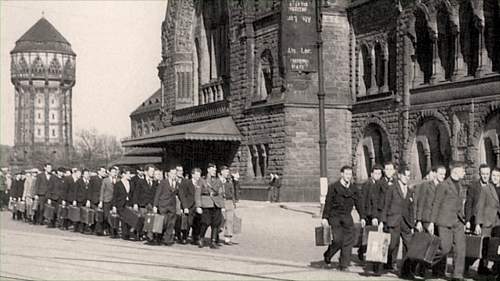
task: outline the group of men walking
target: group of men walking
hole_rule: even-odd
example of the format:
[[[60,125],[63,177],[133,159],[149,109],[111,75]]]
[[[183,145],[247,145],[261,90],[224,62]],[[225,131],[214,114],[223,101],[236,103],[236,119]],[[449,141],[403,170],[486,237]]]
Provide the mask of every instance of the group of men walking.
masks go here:
[[[493,169],[483,164],[479,168],[480,179],[475,181],[467,188],[462,184],[465,174],[465,163],[453,162],[448,169],[441,165],[431,168],[424,182],[414,186],[409,185],[410,169],[402,164],[396,172],[395,166],[391,161],[382,166],[376,165],[372,168],[369,180],[359,188],[354,187],[352,180],[352,167],[346,166],[341,169],[341,179],[329,186],[324,207],[322,225],[331,225],[333,237],[332,243],[324,254],[324,262],[330,266],[332,258],[340,249],[339,270],[347,270],[350,264],[352,247],[355,243],[355,227],[351,213],[355,205],[363,229],[367,224],[375,226],[377,230],[390,233],[390,242],[386,264],[370,264],[371,268],[376,274],[380,274],[385,270],[399,273],[402,278],[413,278],[415,274],[425,276],[444,277],[446,273],[447,258],[450,253],[453,259],[452,279],[463,279],[464,274],[476,259],[466,258],[466,234],[482,235],[483,237],[498,236],[500,228],[500,168]],[[425,232],[440,237],[440,246],[430,266],[407,258],[408,248],[415,232]],[[495,275],[500,279],[500,268],[496,263],[490,271],[486,258],[479,262],[478,275]],[[401,239],[403,243],[403,257],[401,265],[397,266],[397,256]],[[366,248],[360,247],[358,253],[359,259],[363,259]]]
[[[228,166],[221,166],[218,173],[215,164],[208,164],[206,178],[201,177],[202,171],[198,168],[193,169],[189,177],[185,176],[183,167],[179,165],[170,167],[165,173],[148,164],[144,170],[138,170],[136,175],[132,175],[130,170],[112,167],[108,170],[102,167],[93,173],[86,169],[81,170],[74,168],[70,170],[62,168],[53,171],[51,163],[46,163],[42,173],[16,173],[9,191],[9,204],[14,213],[12,218],[50,227],[58,227],[64,230],[72,228],[75,232],[90,233],[128,240],[143,241],[152,245],[163,244],[169,246],[175,243],[187,244],[189,238],[191,243],[203,247],[208,245],[212,248],[217,248],[223,244],[232,245],[234,211],[237,203],[235,188],[238,182],[231,177]],[[143,230],[144,224],[129,225],[124,218],[131,210],[141,218],[149,214],[159,214],[163,216],[163,225],[161,233],[154,233]],[[71,221],[67,214],[63,216],[61,210],[69,207],[77,207],[90,209],[103,214],[102,220],[91,224]],[[48,218],[44,208],[52,208],[56,210]],[[209,228],[211,229],[210,240],[206,243],[204,237]],[[224,235],[224,241],[218,239],[221,231]],[[114,221],[118,222],[115,226]]]

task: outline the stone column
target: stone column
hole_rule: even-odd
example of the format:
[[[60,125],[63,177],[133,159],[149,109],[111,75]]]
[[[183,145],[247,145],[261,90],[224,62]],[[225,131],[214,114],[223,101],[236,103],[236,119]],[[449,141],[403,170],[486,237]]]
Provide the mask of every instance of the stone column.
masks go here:
[[[484,20],[479,20],[481,19],[476,18],[477,21],[476,26],[478,28],[479,34],[479,56],[478,67],[475,74],[476,77],[480,77],[484,76],[484,75],[492,72],[492,60],[488,57],[488,53],[486,48],[485,35],[485,31]]]
[[[388,44],[386,41],[384,45],[383,43],[384,66],[384,81],[382,87],[378,91],[384,93],[389,92],[388,80],[389,68],[389,57]]]
[[[370,95],[378,93],[378,88],[376,80],[376,61],[374,45],[371,45],[370,48],[371,71],[370,82],[371,80],[369,91],[368,89],[368,94]]]
[[[455,52],[454,63],[454,70],[451,78],[453,82],[454,81],[462,77],[466,76],[466,72],[465,65],[461,49],[460,42],[461,34],[463,34],[459,31],[459,27],[457,25],[453,25],[452,28],[452,34],[454,41],[454,48]]]
[[[433,84],[440,82],[445,80],[444,70],[442,66],[441,61],[439,54],[438,39],[437,27],[434,29],[433,27],[431,34],[430,33],[432,48],[433,55],[432,68],[432,75],[430,79],[430,83]]]

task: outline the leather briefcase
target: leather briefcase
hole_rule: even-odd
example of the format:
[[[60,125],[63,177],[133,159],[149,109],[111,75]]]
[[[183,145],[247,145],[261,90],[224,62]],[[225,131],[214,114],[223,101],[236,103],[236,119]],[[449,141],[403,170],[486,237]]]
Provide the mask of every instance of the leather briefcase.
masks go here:
[[[103,223],[104,221],[104,211],[102,209],[99,209],[95,210],[95,222],[98,223]]]
[[[80,221],[80,208],[72,205],[68,207],[68,219],[74,223],[76,223]]]
[[[16,211],[23,213],[26,211],[26,205],[25,201],[18,201],[16,204]]]
[[[118,214],[110,212],[110,213],[108,217],[108,222],[111,228],[114,229],[118,229],[119,227],[119,218],[120,218]]]
[[[471,235],[466,235],[466,257],[471,258],[479,259],[483,258],[483,250],[485,245],[484,241],[485,243],[484,237]]]
[[[163,228],[164,224],[165,216],[157,214],[154,214],[154,219],[152,232],[155,233],[161,233],[163,232]]]
[[[45,204],[44,209],[44,213],[43,215],[45,219],[50,220],[54,219],[55,211],[55,207],[51,205],[47,204]]]
[[[61,220],[69,218],[68,217],[68,207],[60,205],[57,211],[57,218]]]
[[[490,237],[488,242],[487,245],[487,259],[491,261],[500,262],[500,237]]]
[[[140,212],[137,212],[130,208],[126,207],[120,212],[120,216],[123,222],[124,222],[132,228],[137,229],[141,226],[142,226],[144,218],[141,216]]]
[[[332,242],[332,234],[331,227],[329,226],[320,226],[315,228],[315,238],[316,246],[327,246],[331,244]]]
[[[386,263],[387,261],[391,236],[389,233],[371,231],[368,234],[367,248],[366,255],[366,261],[375,262]]]
[[[95,210],[85,207],[81,207],[80,212],[80,222],[86,224],[86,225],[90,225],[94,224],[95,214]]]
[[[143,231],[147,232],[151,232],[153,229],[154,222],[155,216],[155,214],[151,213],[146,213],[144,216],[144,224]]]
[[[378,226],[368,225],[362,229],[361,245],[364,246],[366,246],[368,241],[368,233],[372,231],[378,231]]]
[[[420,261],[428,264],[432,264],[434,258],[440,246],[440,238],[431,234],[422,232],[415,233],[410,242],[408,248],[407,257],[410,259]]]

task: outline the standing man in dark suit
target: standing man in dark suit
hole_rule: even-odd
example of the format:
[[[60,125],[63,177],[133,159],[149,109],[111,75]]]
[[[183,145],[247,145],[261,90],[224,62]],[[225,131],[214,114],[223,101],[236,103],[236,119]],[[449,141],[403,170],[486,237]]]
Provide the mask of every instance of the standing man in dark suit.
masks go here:
[[[446,167],[442,165],[437,165],[432,168],[428,176],[428,181],[424,182],[420,188],[420,197],[417,201],[417,205],[416,216],[417,221],[416,230],[420,232],[424,231],[428,231],[428,227],[431,221],[431,214],[435,196],[438,186],[445,180],[446,176]],[[442,274],[444,269],[446,265],[446,260],[445,260],[433,266],[432,271],[434,277],[444,277],[439,275]],[[424,276],[427,266],[421,263],[421,269],[420,273]],[[434,229],[434,235],[440,236],[437,229]]]
[[[332,229],[333,239],[332,243],[324,254],[324,260],[327,265],[331,265],[331,258],[340,250],[339,270],[343,271],[348,269],[350,264],[352,248],[354,242],[354,231],[355,231],[353,219],[351,214],[354,205],[358,211],[361,219],[361,226],[365,227],[366,223],[364,216],[362,205],[362,196],[360,191],[352,185],[352,167],[345,166],[340,169],[341,175],[341,179],[329,185],[324,207],[322,224],[325,226],[331,225]]]
[[[115,229],[111,229],[108,220],[110,213],[112,205],[114,191],[114,187],[117,181],[117,176],[118,168],[114,166],[109,169],[109,174],[107,178],[103,179],[100,191],[98,208],[103,209],[104,218],[103,227],[103,235],[111,234],[115,238],[117,234]]]
[[[126,169],[123,169],[120,174],[121,174],[121,178],[114,186],[114,190],[112,202],[112,212],[117,213],[121,216],[125,208],[133,206],[132,198],[133,190],[133,186],[130,180],[131,176],[130,171]],[[130,233],[129,231],[130,227],[125,221],[121,220],[122,232],[122,239],[126,240],[130,240]]]
[[[184,213],[184,209],[182,208],[179,196],[177,196],[177,208],[176,206],[177,213],[177,217],[175,227],[175,236],[178,243],[185,244],[186,241],[183,241],[182,236],[182,216],[188,216],[188,213]],[[182,166],[177,164],[176,169],[176,185],[178,190],[185,180],[186,181],[188,180],[184,178],[184,171]]]
[[[78,181],[79,181],[82,175],[82,172],[76,168],[72,168],[71,171],[72,172],[70,177],[66,178],[64,182],[66,186],[66,202],[74,207],[80,207],[80,205],[78,205],[78,193],[79,185]],[[73,231],[77,232],[80,228],[80,224],[80,222],[73,223]],[[66,226],[68,226],[69,222],[67,219]]]
[[[100,167],[97,172],[97,175],[91,177],[90,180],[90,184],[88,196],[91,206],[92,209],[97,210],[99,205],[100,199],[100,191],[102,184],[104,178],[106,174],[106,170],[104,167]],[[94,232],[98,235],[102,235],[103,234],[103,230],[102,223],[98,223],[96,222],[92,227],[92,232]]]
[[[439,256],[440,259],[446,259],[447,255],[453,250],[453,278],[458,279],[463,279],[464,266],[465,262],[465,219],[464,208],[466,197],[466,189],[462,186],[460,182],[465,176],[465,165],[461,162],[453,162],[450,166],[451,173],[449,177],[437,187],[431,213],[431,222],[428,227],[429,233],[434,234],[435,224],[437,226],[441,240],[441,252]]]
[[[60,167],[57,171],[57,176],[52,176],[49,183],[49,188],[47,192],[47,204],[51,205],[55,208],[54,217],[50,219],[48,227],[54,228],[56,225],[56,217],[57,211],[64,197],[64,178],[63,180],[64,169]]]
[[[481,187],[482,189],[479,196],[475,216],[476,221],[475,234],[485,237],[491,237],[493,227],[500,227],[500,197],[498,191],[500,191],[500,168],[494,168],[491,174],[491,183]],[[483,263],[484,267],[481,272],[477,271],[481,275],[486,275],[492,273],[487,269],[488,260],[484,259]],[[498,262],[492,267],[498,271],[500,265]],[[494,275],[498,275],[497,271]]]
[[[134,209],[139,212],[144,216],[147,213],[153,211],[153,207],[154,199],[158,182],[154,179],[154,175],[155,167],[152,165],[147,165],[145,168],[145,174],[143,178],[137,178],[135,185],[135,191],[133,195]],[[136,231],[137,239],[139,240],[143,239],[143,234],[142,230],[143,224]]]
[[[158,210],[160,214],[165,216],[163,233],[162,237],[157,236],[157,243],[161,238],[164,245],[170,246],[174,244],[174,238],[173,240],[174,230],[177,215],[176,214],[176,199],[178,191],[177,182],[177,177],[176,170],[175,166],[168,169],[168,175],[166,179],[161,181],[157,187],[153,206],[154,204],[153,212],[157,214]]]
[[[473,231],[480,226],[477,221],[477,217],[478,209],[482,206],[478,203],[482,192],[484,191],[488,192],[489,190],[491,170],[487,164],[481,164],[479,167],[479,179],[473,181],[467,190],[467,197],[465,205],[465,211],[466,227],[467,231]],[[484,259],[480,259],[477,272],[482,275],[486,275],[490,273],[487,266],[487,260],[483,258]],[[465,272],[467,272],[470,266],[474,263],[476,259],[472,258],[466,258],[465,268]]]
[[[197,243],[199,239],[199,233],[197,234],[193,225],[193,221],[196,214],[195,197],[195,192],[199,181],[201,176],[201,170],[198,168],[194,168],[191,173],[191,179],[187,179],[182,182],[179,188],[179,192],[178,196],[180,200],[182,210],[184,214],[188,216],[188,226],[186,230],[182,230],[181,243],[186,244],[190,228],[193,226],[192,236],[193,242]]]
[[[387,267],[394,269],[396,268],[396,262],[400,241],[400,237],[403,241],[403,265],[401,268],[401,275],[406,278],[410,274],[409,269],[409,263],[406,263],[406,253],[408,249],[408,245],[412,236],[412,231],[415,226],[414,207],[414,196],[413,191],[408,184],[410,177],[410,170],[406,165],[401,165],[398,172],[398,180],[392,187],[387,190],[385,200],[385,207],[382,216],[382,226],[385,224],[391,235],[391,242],[389,246],[389,253]]]
[[[35,215],[35,224],[39,224],[43,225],[44,218],[43,217],[44,210],[44,206],[46,202],[46,194],[49,187],[50,178],[52,177],[52,166],[49,162],[44,165],[44,173],[37,176],[37,180],[36,181],[33,189],[33,193],[35,196],[35,200],[38,200],[38,208]]]
[[[394,163],[389,161],[384,164],[384,176],[372,190],[372,194],[370,195],[371,207],[371,213],[373,222],[378,222],[379,224],[382,220],[381,216],[385,208],[385,202],[387,190],[389,190],[393,186],[396,181],[394,175],[396,171],[395,168]]]
[[[374,226],[378,226],[379,222],[378,219],[380,216],[377,212],[376,204],[378,188],[379,182],[382,176],[382,171],[383,169],[381,165],[377,164],[372,167],[370,178],[362,185],[361,189],[361,193],[363,205],[362,207],[364,211],[363,211],[366,217],[366,221]],[[364,255],[367,249],[366,245],[361,245],[358,250],[358,256],[359,260],[364,260]]]
[[[90,172],[87,168],[82,170],[82,175],[78,181],[77,182],[77,189],[76,196],[77,206],[80,207],[85,207],[89,208],[91,207],[90,198],[89,193],[90,195]],[[79,230],[82,234],[83,233],[88,230],[87,227],[89,226],[83,225],[85,224],[81,222],[77,224],[79,226],[75,228],[75,232]]]

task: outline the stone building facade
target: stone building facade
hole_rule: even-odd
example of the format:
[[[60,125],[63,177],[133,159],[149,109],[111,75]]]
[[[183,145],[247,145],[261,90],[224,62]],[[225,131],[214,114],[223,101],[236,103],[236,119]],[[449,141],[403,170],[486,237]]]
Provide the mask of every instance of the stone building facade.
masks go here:
[[[19,39],[11,53],[11,80],[15,90],[15,119],[14,164],[28,163],[38,154],[48,155],[50,159],[43,159],[43,161],[57,160],[65,161],[72,150],[72,88],[75,84],[75,63],[76,55],[73,51],[70,44],[54,27],[47,19],[41,18]]]
[[[440,1],[420,1],[417,6],[411,1],[373,0],[351,1],[344,0],[330,1],[321,1],[321,30],[326,110],[328,176],[330,182],[336,180],[342,165],[353,164],[358,182],[366,179],[367,172],[374,163],[392,160],[411,164],[417,178],[431,165],[455,159],[467,160],[472,171],[480,161],[498,162],[498,112],[500,89],[498,70],[498,22],[498,7],[487,13],[475,9],[467,14],[466,1],[450,4]],[[162,147],[164,164],[181,163],[187,169],[197,166],[205,168],[208,162],[227,165],[240,173],[245,197],[255,199],[265,198],[268,173],[277,173],[282,176],[282,199],[296,201],[318,201],[320,196],[319,182],[318,75],[313,60],[293,59],[297,43],[309,43],[308,47],[298,49],[304,54],[315,50],[315,29],[309,32],[297,32],[294,20],[307,22],[310,18],[298,12],[315,10],[316,1],[238,1],[234,0],[198,1],[170,0],[162,27],[162,60],[158,67],[164,106],[160,109],[161,127],[158,131],[124,140],[123,145],[133,147]],[[440,2],[452,16],[468,15],[469,22],[453,26],[453,20],[443,23],[437,8]],[[457,50],[468,53],[461,56],[447,47],[458,45]],[[480,6],[491,5],[492,0],[483,0]]]

